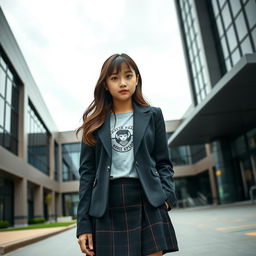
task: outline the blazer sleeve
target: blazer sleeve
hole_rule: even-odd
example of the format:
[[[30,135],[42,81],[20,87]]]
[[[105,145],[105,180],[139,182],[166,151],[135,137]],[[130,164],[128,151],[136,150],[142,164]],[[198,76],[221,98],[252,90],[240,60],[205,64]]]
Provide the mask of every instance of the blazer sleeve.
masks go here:
[[[166,131],[165,124],[161,108],[156,108],[158,109],[156,117],[155,130],[156,134],[155,135],[155,144],[153,153],[156,163],[156,167],[160,175],[162,186],[167,198],[166,200],[169,206],[168,211],[176,204],[177,200],[175,192],[175,185],[173,177],[174,173],[172,161],[170,160],[167,141]]]
[[[79,188],[79,201],[77,211],[77,226],[76,237],[78,238],[80,234],[87,233],[92,233],[92,227],[91,218],[88,213],[89,213],[90,200],[91,200],[92,187],[95,176],[96,171],[95,164],[95,146],[90,146],[86,144],[82,140],[81,144],[80,161],[79,173],[80,175]]]

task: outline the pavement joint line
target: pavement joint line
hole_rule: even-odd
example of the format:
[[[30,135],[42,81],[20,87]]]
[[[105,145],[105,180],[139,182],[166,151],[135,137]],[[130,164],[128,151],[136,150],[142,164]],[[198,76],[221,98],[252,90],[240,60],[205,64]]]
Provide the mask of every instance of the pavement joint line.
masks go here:
[[[232,226],[228,227],[224,227],[216,228],[216,230],[220,230],[221,231],[226,230],[239,228],[243,227],[256,226],[256,224],[246,224],[244,225]]]
[[[76,223],[70,225],[68,226],[62,228],[64,229],[62,229],[44,234],[39,235],[41,234],[29,238],[17,240],[9,243],[3,244],[5,245],[0,245],[0,255],[3,255],[19,248],[36,242],[49,237],[68,230],[75,227],[76,225]],[[10,232],[14,232],[16,231],[12,231]]]

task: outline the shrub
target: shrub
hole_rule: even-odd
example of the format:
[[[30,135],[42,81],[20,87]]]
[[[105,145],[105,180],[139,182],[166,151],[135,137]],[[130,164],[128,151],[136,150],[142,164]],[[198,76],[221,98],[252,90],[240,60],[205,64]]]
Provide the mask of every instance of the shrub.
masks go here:
[[[45,218],[41,217],[42,218],[37,217],[39,218],[31,218],[28,220],[28,224],[35,224],[44,223],[45,222]]]
[[[9,222],[6,220],[1,220],[0,223],[0,228],[7,228],[9,226]]]

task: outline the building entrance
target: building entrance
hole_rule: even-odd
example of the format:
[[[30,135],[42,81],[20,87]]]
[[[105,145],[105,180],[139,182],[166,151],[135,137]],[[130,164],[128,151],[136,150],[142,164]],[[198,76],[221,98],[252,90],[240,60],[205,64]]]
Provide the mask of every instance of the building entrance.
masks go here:
[[[253,164],[251,161],[252,159],[248,156],[245,157],[240,159],[240,168],[242,179],[243,186],[245,199],[249,200],[250,199],[250,195],[249,192],[251,187],[256,184],[255,177],[255,172],[253,169]],[[255,156],[254,154],[254,161],[255,161],[256,154]]]

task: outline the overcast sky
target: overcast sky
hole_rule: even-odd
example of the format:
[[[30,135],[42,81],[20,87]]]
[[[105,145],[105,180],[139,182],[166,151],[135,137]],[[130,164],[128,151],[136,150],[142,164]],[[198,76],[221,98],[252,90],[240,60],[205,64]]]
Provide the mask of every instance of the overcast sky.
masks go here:
[[[109,56],[115,53],[126,53],[132,57],[137,64],[141,72],[143,93],[148,102],[154,106],[161,107],[165,120],[180,119],[191,103],[188,81],[175,8],[173,0],[68,0],[0,0],[1,6],[5,15],[44,99],[60,131],[75,130],[82,122],[82,114],[93,99],[93,94],[102,64]]]

